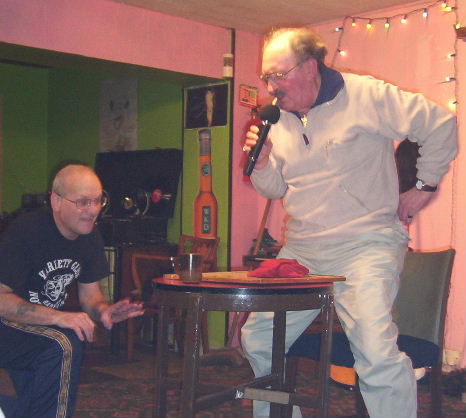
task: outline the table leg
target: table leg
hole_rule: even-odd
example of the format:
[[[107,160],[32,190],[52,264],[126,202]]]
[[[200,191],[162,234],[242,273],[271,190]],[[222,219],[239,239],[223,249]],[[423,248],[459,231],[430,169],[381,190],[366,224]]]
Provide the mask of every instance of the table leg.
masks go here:
[[[195,413],[194,408],[194,404],[196,393],[196,388],[198,379],[199,357],[201,334],[200,326],[202,314],[200,306],[201,299],[201,295],[190,295],[189,304],[187,311],[184,346],[183,375],[181,397],[180,418],[194,418]]]
[[[319,404],[317,414],[317,418],[328,418],[329,386],[329,378],[332,341],[332,333],[334,310],[334,302],[333,295],[329,294],[322,295],[324,301],[322,309],[322,318],[321,341],[320,353],[319,374]]]
[[[282,391],[284,387],[285,375],[284,377],[285,365],[285,345],[286,323],[286,312],[283,311],[279,312],[275,312],[273,323],[273,335],[272,356],[271,373],[280,379],[271,385],[271,390]],[[275,403],[270,403],[270,418],[279,418],[281,415],[282,405]]]
[[[158,316],[157,333],[156,356],[155,390],[155,407],[154,414],[156,418],[165,418],[167,411],[167,389],[168,367],[169,348],[168,345],[168,322],[170,313],[168,306],[161,306]]]

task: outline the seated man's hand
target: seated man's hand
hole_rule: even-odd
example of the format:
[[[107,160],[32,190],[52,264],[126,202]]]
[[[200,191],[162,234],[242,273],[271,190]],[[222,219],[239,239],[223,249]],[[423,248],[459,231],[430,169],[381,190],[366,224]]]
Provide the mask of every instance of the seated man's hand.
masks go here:
[[[144,312],[143,306],[141,302],[132,302],[128,299],[124,299],[107,307],[101,314],[100,320],[106,328],[110,330],[114,324],[126,320],[126,319],[136,317],[142,315]]]
[[[93,342],[94,340],[95,323],[86,312],[65,312],[57,311],[56,318],[54,322],[58,327],[72,329],[76,334],[81,341]]]

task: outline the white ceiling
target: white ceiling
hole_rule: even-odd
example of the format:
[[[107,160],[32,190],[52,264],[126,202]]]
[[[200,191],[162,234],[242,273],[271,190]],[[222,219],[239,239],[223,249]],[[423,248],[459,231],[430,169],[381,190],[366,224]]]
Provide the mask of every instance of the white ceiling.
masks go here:
[[[412,2],[404,0],[111,0],[121,3],[152,10],[169,15],[181,17],[191,20],[222,27],[238,29],[260,34],[264,34],[273,27],[288,25],[293,26],[299,26],[319,23],[342,18],[346,16],[355,16],[370,11]]]

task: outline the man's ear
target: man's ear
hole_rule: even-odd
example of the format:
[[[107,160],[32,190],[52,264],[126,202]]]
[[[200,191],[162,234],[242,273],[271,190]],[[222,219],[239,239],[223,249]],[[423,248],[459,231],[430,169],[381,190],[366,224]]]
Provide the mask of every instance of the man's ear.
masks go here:
[[[303,65],[310,76],[313,78],[317,75],[319,71],[318,68],[318,63],[316,59],[311,57],[303,64]]]
[[[59,206],[61,198],[56,193],[52,191],[50,195],[50,204],[53,211],[57,210]]]

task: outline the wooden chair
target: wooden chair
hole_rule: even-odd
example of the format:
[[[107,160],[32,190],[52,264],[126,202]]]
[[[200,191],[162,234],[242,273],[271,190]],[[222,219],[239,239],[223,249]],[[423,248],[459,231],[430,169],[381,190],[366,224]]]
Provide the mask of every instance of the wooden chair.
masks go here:
[[[183,234],[180,237],[178,245],[178,254],[187,253],[198,253],[203,255],[203,272],[213,271],[217,271],[217,250],[219,242],[219,238],[201,238]]]
[[[398,347],[411,358],[414,368],[420,368],[425,367],[430,369],[431,417],[436,418],[441,417],[442,393],[442,360],[446,309],[455,250],[451,249],[445,251],[433,252],[408,252],[400,279],[400,287],[393,311],[393,317],[399,328]],[[294,391],[296,383],[297,361],[301,357],[319,361],[320,335],[312,333],[305,333],[300,336],[291,347],[287,355],[286,370],[286,384],[289,390]],[[331,364],[349,368],[354,366],[354,358],[350,349],[349,342],[345,334],[342,332],[333,334]],[[366,416],[366,410],[357,384],[355,389],[357,414],[358,418]]]
[[[169,256],[163,255],[156,255],[144,253],[134,252],[130,256],[131,272],[131,276],[134,288],[130,295],[131,299],[143,302],[145,311],[143,316],[136,318],[129,318],[126,322],[127,359],[131,361],[134,357],[134,352],[135,340],[141,333],[142,329],[148,325],[151,325],[151,336],[155,335],[156,317],[158,310],[153,292],[151,279],[160,276],[169,271],[171,262]]]
[[[171,257],[164,255],[155,255],[144,253],[134,252],[131,256],[131,272],[134,288],[130,295],[135,299],[143,300],[145,309],[145,314],[141,317],[127,319],[127,357],[130,361],[134,356],[134,350],[135,340],[144,325],[144,321],[146,321],[150,318],[154,328],[156,323],[155,317],[158,313],[156,296],[152,294],[152,288],[150,279],[159,276],[170,271]],[[178,244],[178,254],[190,252],[203,254],[203,271],[214,271],[217,267],[217,250],[219,242],[219,238],[200,238],[182,234],[179,239]],[[183,341],[181,337],[183,334],[185,316],[183,312],[174,312],[171,320],[174,326],[174,335],[176,344],[181,356],[183,353]],[[208,339],[207,326],[203,326],[205,331],[202,337],[203,347],[204,353],[210,350]],[[207,313],[204,314],[203,320],[207,325]],[[165,270],[161,272],[160,265],[165,266]],[[156,335],[153,328],[151,335]]]

